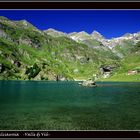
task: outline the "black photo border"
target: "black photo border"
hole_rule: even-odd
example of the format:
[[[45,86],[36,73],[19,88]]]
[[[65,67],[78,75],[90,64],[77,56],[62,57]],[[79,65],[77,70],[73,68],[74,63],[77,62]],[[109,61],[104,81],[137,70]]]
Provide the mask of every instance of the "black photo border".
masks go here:
[[[110,2],[106,1],[98,2],[66,2],[68,1],[62,2],[41,2],[43,1],[33,2],[29,1],[29,2],[11,2],[12,1],[2,2],[0,0],[0,9],[140,9],[140,2],[135,2],[130,1],[126,2],[122,1],[123,2],[112,2],[114,1]]]
[[[114,130],[104,130],[98,131],[100,130],[94,131],[95,130],[91,131],[63,131],[37,130],[20,130],[4,130],[0,131],[0,138],[134,138],[140,138],[140,130],[118,130],[120,131]],[[7,10],[11,9],[16,10],[21,9],[19,10],[26,9],[31,9],[29,10],[36,9],[45,9],[43,10],[52,9],[69,9],[102,9],[129,9],[131,10],[140,9],[140,2],[95,2],[30,2],[12,2],[8,1],[10,2],[0,2],[0,10]]]

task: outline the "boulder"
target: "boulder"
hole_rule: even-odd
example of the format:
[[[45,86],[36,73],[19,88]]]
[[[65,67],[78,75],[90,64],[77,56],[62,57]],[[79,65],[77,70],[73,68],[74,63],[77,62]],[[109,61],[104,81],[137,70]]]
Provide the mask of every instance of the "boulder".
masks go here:
[[[78,73],[80,71],[78,69],[74,69],[73,71],[74,73]]]
[[[96,81],[94,81],[91,79],[90,79],[86,81],[83,81],[82,86],[91,87],[96,87],[97,86],[95,82]]]
[[[68,80],[64,77],[60,78],[60,81],[66,81]]]
[[[67,81],[67,78],[62,75],[56,75],[56,81]]]

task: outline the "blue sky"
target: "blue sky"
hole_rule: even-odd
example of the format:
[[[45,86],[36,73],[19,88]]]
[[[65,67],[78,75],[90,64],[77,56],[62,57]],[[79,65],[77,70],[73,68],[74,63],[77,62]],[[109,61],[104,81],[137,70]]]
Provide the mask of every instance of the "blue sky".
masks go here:
[[[20,20],[24,19],[28,21],[41,30],[45,30],[49,28],[54,28],[54,29],[68,33],[73,32],[85,31],[89,33],[91,33],[95,30],[99,32],[104,36],[108,38],[118,37],[123,35],[126,33],[134,33],[140,31],[140,10],[0,10],[0,16],[6,16],[6,17],[11,19],[12,20]]]

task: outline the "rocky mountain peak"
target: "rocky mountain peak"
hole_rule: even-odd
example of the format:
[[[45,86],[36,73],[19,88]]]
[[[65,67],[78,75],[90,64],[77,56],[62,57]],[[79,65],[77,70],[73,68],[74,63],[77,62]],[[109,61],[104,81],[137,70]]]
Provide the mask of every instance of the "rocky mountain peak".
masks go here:
[[[133,35],[130,33],[126,33],[121,37],[129,37]]]
[[[93,34],[97,35],[95,34],[100,35],[102,35],[97,31],[95,30],[90,34],[95,35]]]
[[[21,21],[17,21],[20,23],[24,25],[25,26],[27,26],[32,25],[30,23],[25,20],[19,20]]]
[[[100,39],[104,38],[99,32],[95,31],[94,30],[91,34],[91,36],[95,39]]]
[[[52,28],[50,28],[44,31],[45,32],[58,32],[58,31]]]
[[[81,41],[90,39],[91,37],[88,33],[84,31],[82,31],[78,32],[70,33],[68,36],[72,39],[76,41]]]
[[[68,36],[71,36],[77,34],[77,32],[71,32],[73,33],[69,33]]]
[[[52,28],[48,28],[50,29],[44,30],[44,34],[45,33],[54,37],[57,37],[66,36],[66,33],[64,33],[60,31],[56,30]]]
[[[20,28],[29,29],[33,29],[31,30],[36,31],[40,33],[42,32],[38,29],[36,28],[38,27],[36,27],[29,22],[24,19],[22,20],[16,21],[12,21],[13,23],[11,24],[14,24]]]
[[[82,31],[77,34],[82,35],[90,36],[87,32],[83,31]]]

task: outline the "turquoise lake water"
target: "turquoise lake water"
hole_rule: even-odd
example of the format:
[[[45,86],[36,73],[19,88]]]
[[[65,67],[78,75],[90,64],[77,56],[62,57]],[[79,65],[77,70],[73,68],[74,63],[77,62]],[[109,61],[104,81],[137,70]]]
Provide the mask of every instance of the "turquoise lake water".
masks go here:
[[[88,87],[83,87],[77,84],[78,82],[50,82],[38,81],[0,81],[0,130],[136,130],[140,129],[140,83],[106,82],[101,82],[97,83],[98,86],[94,88]]]

